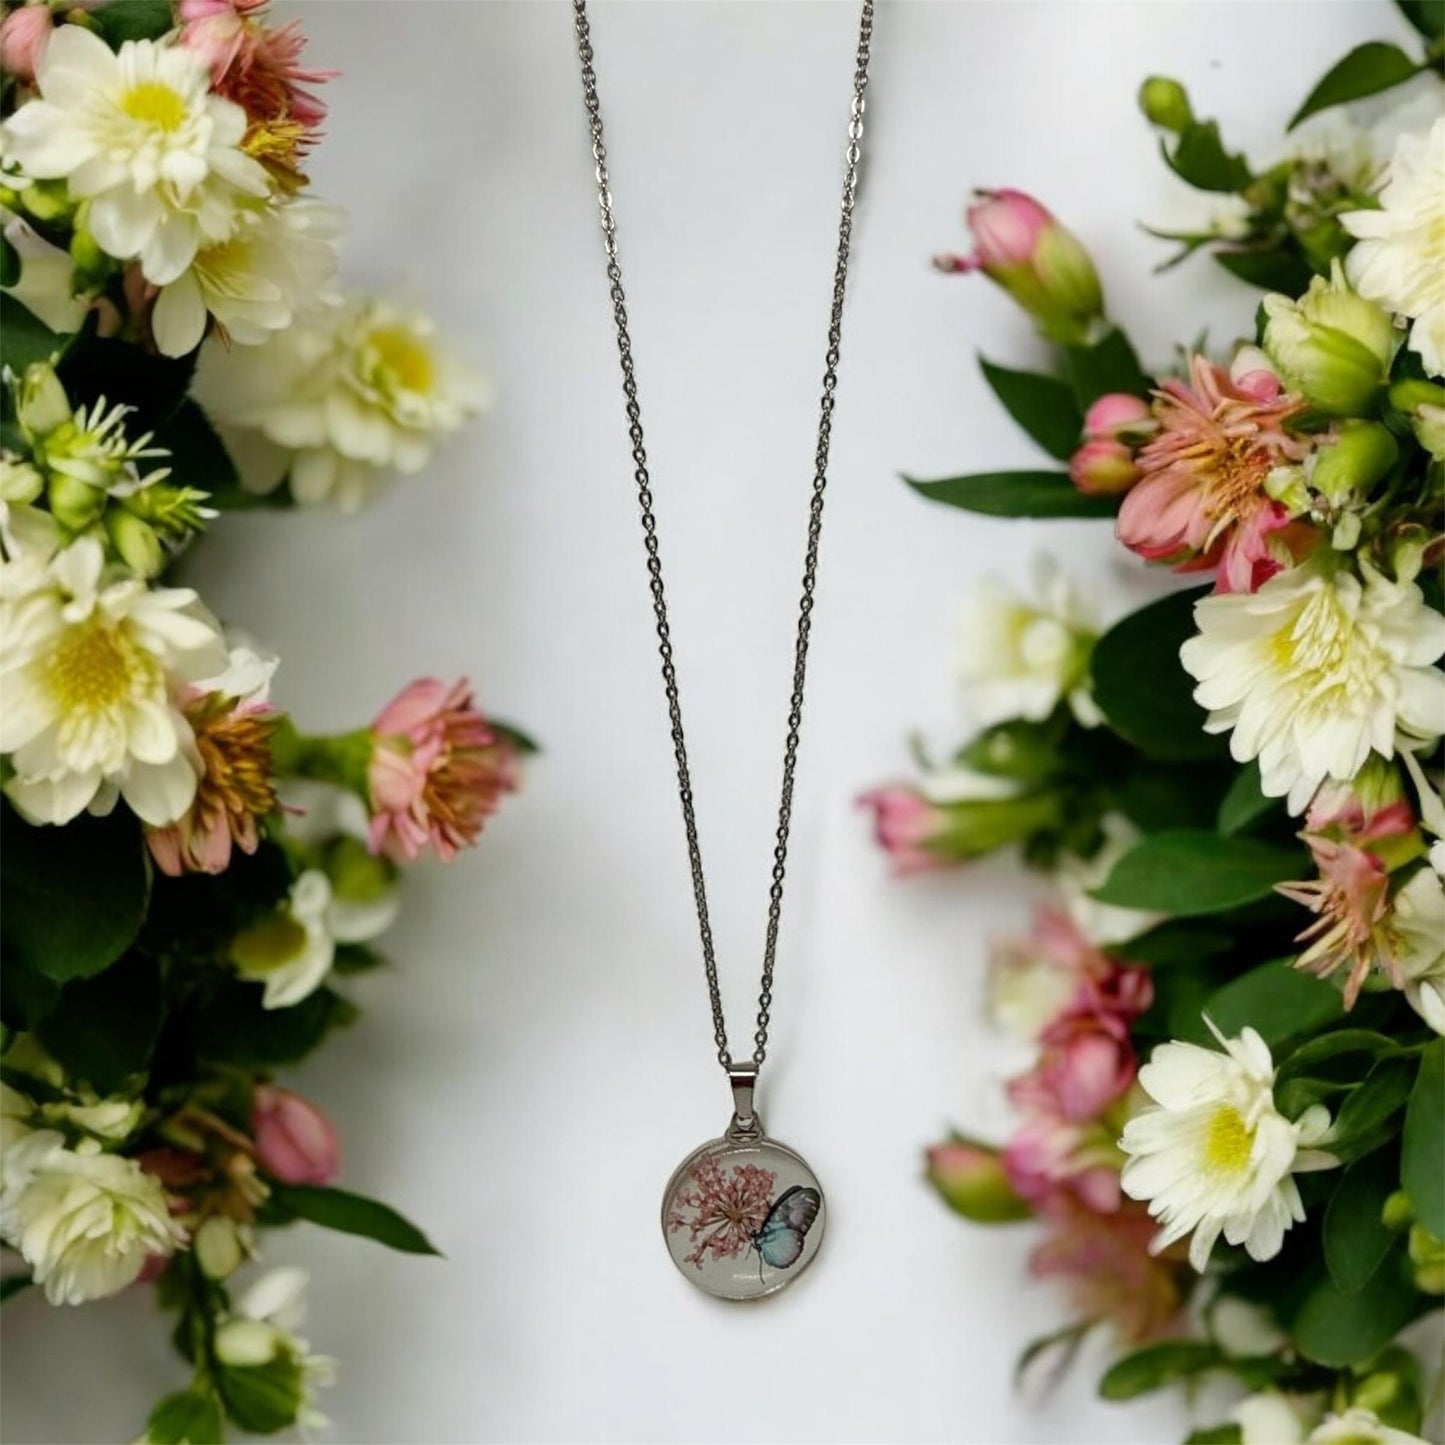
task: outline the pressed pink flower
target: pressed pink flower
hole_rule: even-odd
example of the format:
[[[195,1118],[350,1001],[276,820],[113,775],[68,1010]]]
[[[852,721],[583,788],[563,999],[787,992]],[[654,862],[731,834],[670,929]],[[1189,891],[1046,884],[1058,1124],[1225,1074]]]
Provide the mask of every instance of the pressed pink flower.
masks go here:
[[[1318,879],[1277,885],[1277,891],[1318,915],[1316,921],[1299,935],[1296,941],[1310,944],[1295,966],[1324,978],[1346,966],[1344,998],[1346,1008],[1352,1008],[1371,971],[1377,965],[1387,972],[1396,988],[1405,986],[1388,921],[1389,872],[1383,860],[1369,851],[1326,837],[1303,835],[1319,869]]]
[[[1152,1255],[1150,1247],[1158,1228],[1143,1206],[1130,1202],[1107,1214],[1074,1205],[1058,1210],[1048,1221],[1046,1236],[1030,1255],[1030,1267],[1036,1278],[1061,1280],[1081,1320],[1109,1322],[1122,1342],[1137,1346],[1178,1332],[1189,1279],[1176,1254]]]
[[[1267,493],[1265,483],[1276,468],[1297,465],[1309,451],[1309,443],[1288,433],[1285,425],[1305,409],[1301,398],[1284,392],[1266,400],[1245,390],[1204,356],[1191,358],[1189,382],[1167,379],[1157,391],[1153,409],[1160,431],[1137,454],[1141,478],[1122,504],[1116,527],[1120,540],[1145,559],[1173,561],[1180,571],[1214,569],[1221,591],[1253,591],[1283,565],[1270,538],[1290,523],[1288,510]]]
[[[380,714],[373,725],[374,744],[367,771],[372,815],[369,834],[370,849],[399,861],[413,861],[429,843],[445,861],[475,842],[503,794],[517,788],[515,748],[490,728],[483,714],[475,708],[470,685],[464,680],[449,684],[436,679],[421,679],[407,686]]]
[[[277,717],[264,701],[239,701],[217,693],[198,693],[183,703],[182,709],[193,731],[198,781],[190,810],[172,825],[147,830],[147,844],[160,871],[174,878],[188,872],[221,873],[230,865],[234,846],[251,855],[259,845],[259,821],[277,807],[272,768],[271,741]]]
[[[948,862],[947,856],[929,846],[947,827],[947,812],[927,799],[916,789],[903,784],[875,789],[861,796],[857,803],[872,812],[876,843],[888,854],[896,874],[904,875],[941,867]]]
[[[262,1083],[254,1091],[250,1124],[258,1162],[268,1174],[284,1183],[323,1185],[335,1178],[340,1169],[340,1147],[335,1129],[319,1108],[301,1096],[278,1086]]]
[[[34,82],[37,67],[47,48],[54,24],[49,5],[41,3],[24,5],[10,12],[0,24],[0,68],[27,86]]]
[[[685,1184],[672,1195],[666,1222],[669,1232],[686,1229],[693,1249],[684,1259],[699,1269],[710,1254],[715,1259],[734,1258],[752,1245],[753,1238],[765,1223],[771,1207],[775,1173],[752,1164],[727,1165],[710,1153],[694,1165]]]

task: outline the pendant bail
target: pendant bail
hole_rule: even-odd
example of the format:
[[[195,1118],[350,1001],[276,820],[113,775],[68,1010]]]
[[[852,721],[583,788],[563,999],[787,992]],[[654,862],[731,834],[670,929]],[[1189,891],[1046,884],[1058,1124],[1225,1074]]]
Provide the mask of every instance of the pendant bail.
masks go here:
[[[750,1137],[762,1134],[762,1125],[754,1105],[754,1095],[759,1067],[753,1062],[729,1065],[728,1072],[734,1107],[733,1118],[727,1132],[730,1137],[746,1136]]]

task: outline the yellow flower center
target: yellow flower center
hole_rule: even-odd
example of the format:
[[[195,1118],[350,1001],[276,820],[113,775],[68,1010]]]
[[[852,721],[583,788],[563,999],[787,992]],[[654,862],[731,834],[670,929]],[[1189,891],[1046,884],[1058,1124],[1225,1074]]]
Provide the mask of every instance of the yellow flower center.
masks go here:
[[[431,355],[412,333],[401,327],[380,328],[370,334],[369,341],[379,368],[390,372],[400,389],[417,393],[424,393],[430,390],[434,382],[435,370]]]
[[[305,928],[289,913],[277,912],[246,928],[233,939],[230,952],[232,961],[242,974],[251,977],[264,975],[290,962],[304,950],[307,940]]]
[[[171,133],[180,128],[187,116],[187,106],[182,96],[169,86],[157,81],[144,81],[127,89],[121,100],[121,109],[131,119],[154,127],[166,133]]]
[[[106,711],[135,698],[160,695],[164,685],[161,668],[155,658],[138,646],[123,629],[111,627],[95,618],[67,628],[41,664],[42,682],[62,714]]]
[[[1251,1157],[1254,1135],[1244,1118],[1236,1108],[1226,1104],[1218,1107],[1210,1119],[1206,1135],[1204,1150],[1206,1163],[1212,1170],[1237,1174],[1247,1168]]]

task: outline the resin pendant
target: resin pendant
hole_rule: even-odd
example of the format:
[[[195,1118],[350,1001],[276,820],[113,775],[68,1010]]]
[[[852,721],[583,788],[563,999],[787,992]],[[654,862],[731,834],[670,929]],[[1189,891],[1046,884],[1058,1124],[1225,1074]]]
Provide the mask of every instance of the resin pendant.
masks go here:
[[[765,1136],[751,1100],[755,1068],[730,1070],[735,1096],[735,1118],[725,1134],[693,1151],[672,1175],[663,1200],[662,1224],[669,1251],[681,1273],[704,1292],[726,1300],[756,1299],[779,1292],[805,1271],[820,1247],[826,1220],[822,1191],[812,1169],[794,1150]]]

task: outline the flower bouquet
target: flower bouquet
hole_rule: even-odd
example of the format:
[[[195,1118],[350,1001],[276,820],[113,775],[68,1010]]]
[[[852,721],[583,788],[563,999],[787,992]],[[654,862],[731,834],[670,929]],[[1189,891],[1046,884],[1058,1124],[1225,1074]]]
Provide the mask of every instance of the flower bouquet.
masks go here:
[[[473,842],[516,777],[526,738],[479,713],[467,683],[421,679],[404,688],[369,725],[338,736],[310,735],[269,697],[275,659],[218,620],[176,575],[202,533],[233,508],[363,502],[391,471],[413,472],[484,399],[479,378],[444,352],[426,316],[337,289],[338,213],[310,199],[303,167],[325,113],[298,24],[273,25],[260,0],[7,5],[0,33],[5,118],[0,128],[0,639],[4,974],[0,997],[0,1235],[5,1247],[4,1295],[75,1306],[145,1282],[175,1319],[173,1340],[192,1377],[158,1404],[145,1431],[149,1441],[220,1441],[227,1424],[260,1434],[319,1420],[311,1393],[331,1368],[295,1333],[304,1274],[285,1268],[245,1281],[267,1231],[301,1219],[423,1254],[426,1236],[386,1205],[336,1187],[338,1140],[323,1111],[275,1079],[358,1016],[349,980],[384,962],[373,942],[396,918],[399,871],[428,852],[447,860]]]
[[[986,983],[992,1021],[1021,1040],[1031,1064],[1007,1085],[1019,1125],[1001,1147],[959,1133],[928,1151],[928,1175],[945,1202],[973,1222],[1036,1221],[1033,1273],[1067,1285],[1072,1317],[1024,1356],[1071,1352],[1093,1329],[1112,1329],[1119,1351],[1100,1386],[1112,1401],[1213,1374],[1234,1377],[1249,1398],[1189,1439],[1269,1445],[1415,1441],[1439,1395],[1440,1311],[1445,1284],[1445,816],[1438,783],[1445,705],[1440,575],[1445,428],[1445,127],[1439,89],[1445,8],[1401,3],[1417,34],[1409,50],[1377,41],[1354,49],[1317,84],[1293,122],[1428,74],[1429,92],[1395,113],[1392,150],[1358,128],[1315,139],[1263,169],[1231,149],[1173,79],[1149,79],[1140,96],[1172,171],[1227,209],[1203,227],[1166,234],[1184,256],[1200,251],[1263,292],[1254,335],[1231,347],[1186,346],[1167,370],[1145,370],[1122,329],[1106,317],[1097,272],[1082,244],[1038,202],[1016,190],[981,193],[967,212],[974,252],[937,261],[944,272],[982,272],[1031,314],[1059,361],[1047,374],[982,363],[991,390],[1058,468],[911,482],[923,497],[990,517],[1111,518],[1123,547],[1189,582],[1101,631],[1069,580],[1047,565],[1032,598],[997,588],[972,611],[961,651],[981,731],[920,780],[867,794],[879,840],[901,871],[940,867],[1014,844],[1059,887],[1028,933],[995,945]]]

